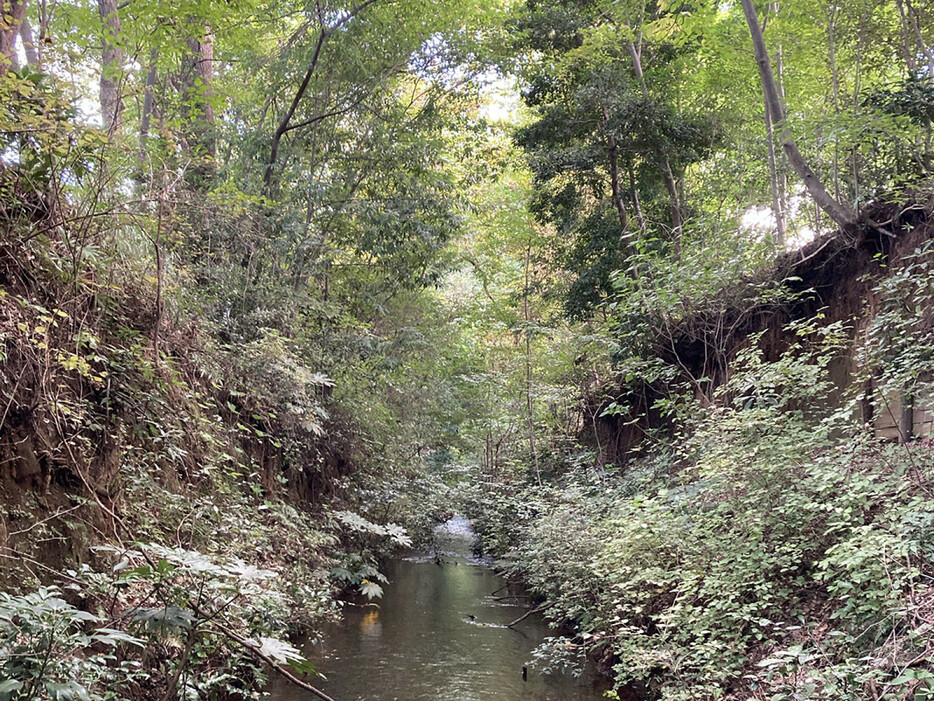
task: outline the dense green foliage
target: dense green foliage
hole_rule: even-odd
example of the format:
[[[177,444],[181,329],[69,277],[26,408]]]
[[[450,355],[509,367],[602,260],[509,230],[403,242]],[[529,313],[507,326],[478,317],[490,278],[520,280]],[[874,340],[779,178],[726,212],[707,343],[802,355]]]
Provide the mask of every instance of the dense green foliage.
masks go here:
[[[731,688],[774,699],[811,698],[845,699],[893,698],[930,675],[926,672],[895,675],[922,660],[927,650],[932,507],[929,451],[876,443],[853,429],[852,406],[827,416],[822,410],[833,388],[826,371],[845,337],[840,326],[823,329],[818,340],[795,347],[777,362],[763,362],[755,348],[742,354],[730,382],[721,388],[723,405],[709,409],[695,408],[671,441],[631,466],[622,479],[613,467],[595,467],[587,456],[569,456],[567,472],[552,487],[501,488],[494,503],[477,491],[468,496],[490,549],[511,552],[524,579],[552,605],[548,616],[577,622],[581,645],[612,660],[618,681],[642,684],[663,699],[720,698]]]

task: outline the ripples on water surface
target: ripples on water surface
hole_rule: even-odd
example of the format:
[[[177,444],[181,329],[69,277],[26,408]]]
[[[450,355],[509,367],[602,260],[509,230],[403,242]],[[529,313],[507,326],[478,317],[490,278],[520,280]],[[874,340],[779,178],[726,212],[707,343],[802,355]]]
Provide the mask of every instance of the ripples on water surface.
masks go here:
[[[604,698],[590,669],[577,679],[565,676],[542,676],[530,669],[527,682],[522,680],[522,667],[529,660],[531,651],[550,633],[539,616],[531,616],[512,630],[502,627],[524,614],[525,608],[494,600],[490,594],[506,585],[504,579],[468,555],[473,535],[465,519],[453,519],[438,533],[443,565],[437,565],[433,556],[392,562],[386,575],[391,579],[378,608],[347,606],[342,623],[324,630],[322,644],[306,651],[328,679],[315,684],[338,701],[534,701],[589,701]],[[316,696],[278,681],[271,690],[273,701],[311,701]]]

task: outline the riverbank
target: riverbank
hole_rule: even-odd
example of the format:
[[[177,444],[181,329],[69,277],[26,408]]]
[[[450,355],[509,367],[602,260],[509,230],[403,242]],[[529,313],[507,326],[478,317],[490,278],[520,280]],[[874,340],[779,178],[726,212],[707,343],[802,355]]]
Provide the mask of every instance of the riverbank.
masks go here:
[[[612,667],[617,683],[666,701],[815,698],[855,701],[918,697],[934,694],[930,630],[934,608],[934,455],[930,434],[934,282],[930,206],[884,202],[871,209],[895,228],[892,234],[867,227],[854,242],[833,233],[779,259],[776,265],[687,305],[658,309],[655,298],[633,297],[634,331],[615,338],[618,368],[584,394],[576,441],[558,429],[550,439],[539,436],[518,466],[479,469],[477,483],[465,488],[466,510],[480,531],[485,552],[514,561],[513,572],[548,606],[547,617],[573,626],[595,657]],[[635,293],[640,281],[623,281]]]
[[[548,485],[485,486],[474,493],[471,511],[488,552],[508,553],[515,563],[512,573],[548,606],[546,616],[555,623],[569,622],[594,656],[612,667],[617,685],[642,689],[649,697],[677,701],[708,699],[822,698],[858,701],[893,694],[924,692],[927,687],[926,660],[931,651],[930,623],[934,602],[934,551],[931,539],[934,504],[934,452],[928,440],[901,446],[876,441],[859,432],[841,440],[838,422],[815,422],[804,414],[783,415],[767,404],[754,409],[733,405],[708,411],[690,434],[634,463],[622,478],[596,465],[570,469],[563,479]]]
[[[330,394],[335,381],[312,365],[295,342],[269,330],[251,338],[219,340],[216,326],[169,304],[141,261],[122,256],[115,230],[87,236],[82,246],[112,256],[104,266],[94,256],[76,257],[75,241],[83,232],[55,224],[53,210],[37,208],[0,220],[0,388],[0,648],[17,652],[0,656],[3,691],[29,698],[66,693],[94,698],[113,693],[127,699],[176,698],[199,694],[228,700],[250,694],[275,672],[301,662],[286,640],[297,631],[314,629],[336,613],[336,592],[373,579],[377,557],[409,542],[403,528],[361,517],[353,478],[378,451],[371,434]],[[65,207],[0,165],[0,184],[14,189],[19,199]]]

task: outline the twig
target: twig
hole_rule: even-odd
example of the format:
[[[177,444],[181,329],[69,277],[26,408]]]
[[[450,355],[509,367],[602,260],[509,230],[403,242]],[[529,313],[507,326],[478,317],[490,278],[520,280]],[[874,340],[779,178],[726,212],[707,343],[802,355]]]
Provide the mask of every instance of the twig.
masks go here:
[[[52,574],[53,575],[77,584],[85,584],[82,581],[44,564],[32,557],[14,548],[7,546],[0,546],[0,558],[4,558],[12,560],[18,560],[21,565],[26,561]],[[12,554],[7,554],[4,550],[8,551]]]
[[[36,522],[24,529],[8,533],[9,537],[26,533],[39,526],[49,521],[53,520],[78,509],[85,505],[83,502],[68,509],[63,510],[59,510],[46,518]]]
[[[549,603],[538,608],[529,610],[524,614],[515,620],[505,626],[511,628],[525,619],[534,614],[542,612],[554,606],[554,603]]]
[[[235,633],[221,624],[215,623],[215,627],[224,635],[269,665],[289,681],[298,686],[314,694],[325,701],[335,701],[335,700],[315,687],[301,680],[264,653],[251,642]],[[198,607],[193,607],[199,615],[204,616],[204,612],[198,609]]]
[[[490,596],[494,596],[500,592],[508,588],[514,584],[515,583],[511,582],[507,581],[504,585],[490,593],[489,597]]]

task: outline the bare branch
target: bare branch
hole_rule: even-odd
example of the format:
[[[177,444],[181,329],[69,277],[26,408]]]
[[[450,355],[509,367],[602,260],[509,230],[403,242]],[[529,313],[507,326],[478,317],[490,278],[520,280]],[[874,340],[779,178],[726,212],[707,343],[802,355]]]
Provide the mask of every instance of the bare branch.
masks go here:
[[[281,665],[260,650],[256,645],[216,621],[213,625],[224,635],[267,664],[292,683],[312,693],[325,701],[334,701],[334,699],[310,684],[301,680]],[[192,606],[201,617],[206,614],[196,606]]]
[[[341,16],[336,23],[329,27],[325,26],[323,17],[319,16],[321,26],[310,64],[297,91],[289,107],[283,116],[273,137],[269,159],[264,176],[264,191],[268,192],[271,186],[273,173],[277,160],[282,137],[288,132],[291,121],[317,69],[323,47],[329,37],[365,9],[380,0],[366,0]]]
[[[540,613],[554,606],[554,603],[549,603],[535,609],[531,609],[521,616],[507,625],[506,627],[511,628],[527,618],[533,614]]]

